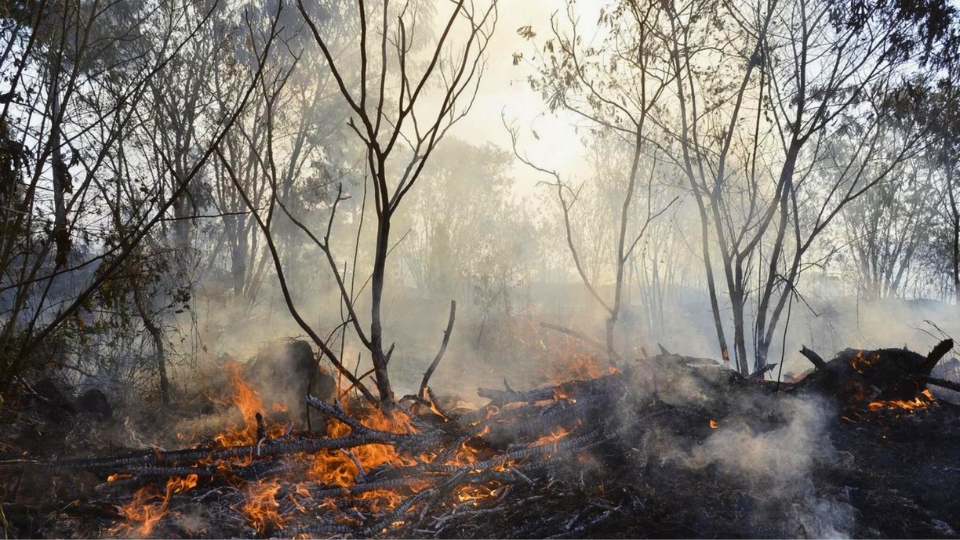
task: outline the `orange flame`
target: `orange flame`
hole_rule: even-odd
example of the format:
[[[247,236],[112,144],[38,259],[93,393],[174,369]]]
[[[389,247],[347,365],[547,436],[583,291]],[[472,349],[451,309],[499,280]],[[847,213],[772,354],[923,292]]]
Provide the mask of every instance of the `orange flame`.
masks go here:
[[[561,426],[559,427],[548,435],[543,436],[533,443],[533,446],[538,446],[550,443],[554,443],[567,436],[570,432],[565,428]]]
[[[136,492],[132,501],[126,505],[118,507],[119,512],[127,521],[111,531],[126,534],[133,532],[139,536],[144,537],[150,535],[155,524],[162,518],[171,513],[168,506],[173,494],[184,492],[196,486],[199,478],[197,474],[190,474],[183,478],[176,476],[170,477],[167,482],[164,496],[151,484],[140,489]],[[119,477],[127,477],[131,475],[111,475],[107,481],[114,481]],[[162,502],[151,502],[158,500]]]
[[[878,362],[880,358],[879,353],[875,353],[870,359],[866,359],[863,355],[863,351],[859,351],[854,359],[850,363],[851,367],[858,372],[862,374],[864,369],[872,366]]]
[[[870,411],[886,410],[899,410],[912,412],[919,409],[924,409],[928,407],[936,405],[936,400],[928,390],[922,390],[921,395],[911,400],[900,400],[878,401],[872,402],[867,405]]]
[[[309,474],[310,478],[324,483],[346,487],[354,485],[360,472],[351,457],[344,452],[328,451],[314,454]],[[366,471],[385,464],[400,465],[404,463],[394,447],[380,444],[367,444],[352,449],[353,456]],[[406,415],[396,411],[389,416],[378,410],[361,419],[361,424],[374,429],[395,433],[414,432],[415,430]],[[330,421],[327,427],[327,436],[332,438],[345,437],[351,432],[349,426],[337,421]],[[364,498],[384,498],[384,494],[380,493],[376,495],[365,495]],[[399,503],[399,497],[392,504]]]
[[[271,530],[284,528],[284,520],[278,511],[280,504],[275,500],[281,486],[275,482],[259,482],[248,486],[243,510],[251,524],[259,533],[263,534]]]
[[[719,423],[715,420],[710,418],[709,423],[711,429],[716,429],[719,427]]]
[[[466,502],[471,502],[473,506],[477,506],[477,501],[490,498],[495,497],[499,486],[475,485],[462,485],[456,491],[456,497],[461,503]]]
[[[167,483],[167,488],[168,492],[172,491],[174,493],[181,493],[189,490],[195,487],[198,482],[198,474],[189,474],[183,478],[176,476],[170,478]]]
[[[226,368],[230,373],[231,384],[233,389],[232,402],[240,412],[243,424],[233,426],[217,436],[213,439],[223,446],[232,446],[253,444],[257,442],[257,422],[256,415],[264,409],[259,393],[244,380],[241,373],[241,365],[236,363],[227,363]],[[285,426],[277,422],[264,419],[265,426],[269,437],[276,437],[282,434]],[[285,411],[286,407],[281,404],[273,403],[272,408],[278,411]]]
[[[137,490],[131,502],[118,508],[119,512],[127,521],[112,532],[122,532],[122,534],[135,534],[142,537],[150,535],[155,524],[163,517],[169,513],[167,506],[169,498],[161,495],[152,484]],[[155,500],[160,500],[163,502],[150,502]]]

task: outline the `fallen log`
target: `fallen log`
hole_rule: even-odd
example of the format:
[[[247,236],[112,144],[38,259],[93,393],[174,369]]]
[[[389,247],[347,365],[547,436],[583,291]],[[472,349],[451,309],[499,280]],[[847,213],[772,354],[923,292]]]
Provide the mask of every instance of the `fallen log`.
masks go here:
[[[272,442],[268,444],[252,445],[244,445],[215,449],[193,449],[170,451],[154,451],[135,453],[113,458],[81,459],[47,462],[54,468],[95,470],[114,469],[137,466],[158,466],[205,461],[245,460],[299,453],[313,453],[322,450],[353,448],[371,444],[395,444],[400,436],[391,433],[375,432],[357,436],[353,435],[337,438],[306,439],[291,441]]]

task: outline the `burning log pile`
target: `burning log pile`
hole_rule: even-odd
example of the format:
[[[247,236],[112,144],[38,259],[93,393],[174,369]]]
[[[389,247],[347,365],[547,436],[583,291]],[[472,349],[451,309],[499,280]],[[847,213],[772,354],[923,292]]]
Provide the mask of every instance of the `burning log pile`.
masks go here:
[[[939,343],[926,357],[905,349],[888,349],[868,350],[846,349],[829,362],[825,362],[817,353],[805,347],[800,352],[815,365],[815,371],[794,387],[813,391],[830,396],[847,409],[867,408],[872,411],[883,410],[911,410],[926,407],[936,402],[926,387],[928,383],[956,390],[960,387],[955,383],[934,378],[929,375],[939,361],[953,348],[953,341],[949,339]]]
[[[217,440],[243,444],[205,446],[186,450],[141,452],[118,457],[58,462],[56,467],[85,470],[109,476],[100,491],[105,495],[137,491],[130,502],[119,506],[121,521],[110,530],[119,535],[191,535],[191,531],[165,528],[178,520],[164,518],[188,513],[191,506],[217,498],[222,532],[247,536],[325,536],[330,535],[425,534],[433,526],[438,534],[449,517],[441,514],[475,507],[477,501],[502,499],[512,485],[534,483],[561,469],[578,463],[578,455],[605,446],[617,456],[627,448],[644,448],[653,422],[666,415],[693,418],[709,431],[707,413],[664,402],[649,403],[641,414],[624,424],[615,412],[623,407],[619,402],[636,398],[630,374],[611,368],[607,376],[526,391],[480,389],[479,394],[492,400],[484,408],[459,414],[443,410],[429,390],[423,398],[408,396],[390,413],[361,409],[348,413],[338,400],[330,405],[310,395],[306,402],[329,418],[326,437],[292,435],[257,412],[245,433]]]
[[[855,466],[836,459],[819,401],[812,407],[808,393],[835,399],[848,422],[852,407],[864,415],[878,414],[891,404],[935,403],[922,378],[951,347],[944,343],[926,357],[905,350],[845,351],[828,363],[816,356],[816,370],[802,381],[787,384],[745,378],[713,362],[666,353],[622,368],[610,367],[603,376],[526,390],[480,388],[478,394],[490,402],[477,410],[449,409],[427,389],[421,396],[406,396],[389,412],[371,409],[353,400],[327,402],[310,395],[306,403],[326,418],[323,436],[291,431],[291,425],[275,421],[241,380],[243,426],[188,449],[142,451],[114,457],[41,463],[55,475],[81,471],[99,478],[93,495],[60,507],[42,534],[59,536],[260,537],[402,536],[406,537],[680,535],[821,536],[839,532],[865,532],[849,522],[860,496],[856,488],[811,484],[810,477],[828,471],[852,484]],[[770,470],[750,471],[751,461],[773,455]],[[776,468],[792,461],[802,464],[783,473]],[[758,440],[766,447],[751,455]],[[938,529],[919,529],[930,537]],[[898,536],[894,528],[881,535]]]

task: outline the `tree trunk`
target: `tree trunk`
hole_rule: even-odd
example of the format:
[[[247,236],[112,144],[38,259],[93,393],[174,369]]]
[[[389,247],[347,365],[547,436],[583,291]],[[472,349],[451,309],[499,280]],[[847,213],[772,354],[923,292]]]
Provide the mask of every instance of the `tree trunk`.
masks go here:
[[[957,203],[956,196],[954,192],[953,163],[947,160],[942,160],[946,167],[947,189],[952,217],[952,245],[952,274],[956,304],[960,307],[960,210]]]
[[[65,200],[65,193],[71,190],[68,166],[64,163],[61,148],[61,119],[59,91],[59,68],[51,72],[50,94],[51,102],[51,127],[50,142],[52,150],[52,159],[54,203],[54,242],[56,246],[56,254],[55,263],[58,268],[66,265],[70,246],[69,231],[68,233]]]
[[[381,308],[385,277],[386,260],[389,249],[390,220],[391,216],[389,209],[385,207],[379,214],[375,257],[371,283],[372,289],[371,322],[371,350],[374,367],[376,384],[382,407],[390,408],[394,400],[394,396],[390,382],[387,367],[388,359],[385,354],[383,344],[383,332]],[[386,207],[388,201],[382,201]]]
[[[154,322],[144,303],[141,290],[135,284],[133,292],[136,307],[146,329],[154,342],[157,356],[157,365],[159,377],[159,384],[161,401],[163,405],[168,405],[170,401],[169,384],[166,367],[165,358],[165,353],[162,330]]]

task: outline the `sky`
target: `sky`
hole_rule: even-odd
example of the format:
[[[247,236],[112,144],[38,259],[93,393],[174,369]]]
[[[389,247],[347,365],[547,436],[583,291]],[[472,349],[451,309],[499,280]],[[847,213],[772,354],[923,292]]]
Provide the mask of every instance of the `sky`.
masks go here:
[[[536,164],[564,173],[576,175],[585,171],[585,162],[581,139],[570,126],[576,119],[568,113],[550,113],[538,92],[531,89],[527,79],[535,71],[527,61],[536,45],[550,32],[549,23],[551,14],[559,11],[559,16],[564,18],[565,0],[507,0],[500,2],[498,24],[488,49],[487,67],[474,106],[468,115],[451,131],[452,135],[478,145],[492,143],[510,152],[511,141],[502,119],[515,123],[521,129],[518,150]],[[517,192],[524,195],[535,189],[537,182],[550,179],[516,162],[513,168]],[[538,36],[530,42],[518,35],[517,29],[529,25]],[[588,6],[577,5],[578,11],[592,12],[602,4],[595,0]],[[514,52],[523,53],[525,59],[519,66],[512,65]],[[539,141],[532,136],[531,130],[536,131]]]

